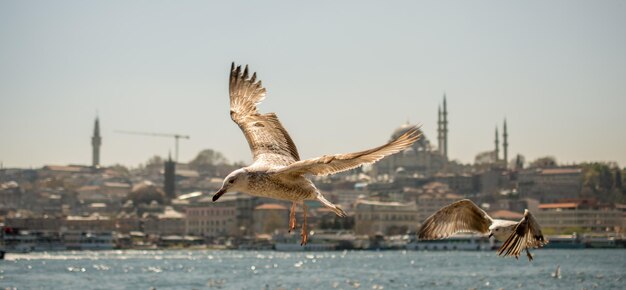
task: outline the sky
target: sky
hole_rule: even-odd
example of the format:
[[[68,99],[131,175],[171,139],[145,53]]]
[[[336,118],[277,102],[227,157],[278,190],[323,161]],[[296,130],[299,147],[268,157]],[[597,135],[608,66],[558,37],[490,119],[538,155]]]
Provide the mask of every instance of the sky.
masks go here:
[[[473,162],[475,155],[494,148],[494,130],[507,118],[509,136],[509,155],[522,154],[528,162],[543,156],[554,156],[558,162],[615,161],[626,167],[626,1],[188,1],[0,1],[0,162],[3,167],[37,168],[49,164],[90,164],[94,119],[99,115],[102,135],[101,164],[120,164],[135,167],[156,155],[165,156],[174,150],[174,138],[124,135],[118,130],[187,134],[192,138],[180,141],[180,162],[188,162],[201,150],[209,148],[223,153],[229,161],[252,161],[245,137],[229,117],[228,78],[231,62],[250,65],[269,92],[259,108],[261,112],[275,112],[296,143],[302,158],[361,150],[386,143],[395,129],[407,122],[421,124],[426,137],[436,147],[437,109],[446,93],[449,113],[449,157],[464,163]]]

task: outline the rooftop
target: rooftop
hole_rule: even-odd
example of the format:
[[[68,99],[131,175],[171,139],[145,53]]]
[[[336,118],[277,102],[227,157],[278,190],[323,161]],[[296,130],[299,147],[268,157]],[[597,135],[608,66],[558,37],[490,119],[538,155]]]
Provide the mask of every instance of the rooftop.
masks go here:
[[[286,210],[288,209],[284,206],[279,204],[263,204],[256,207],[255,206],[255,210]]]
[[[548,204],[541,204],[539,205],[539,209],[547,209],[566,208],[577,208],[579,204],[577,203],[550,203]]]
[[[491,212],[490,215],[492,218],[501,219],[514,220],[518,220],[522,218],[524,214],[507,210],[496,210],[498,211]]]
[[[582,172],[582,169],[578,168],[551,168],[549,169],[542,169],[541,174],[546,175],[569,174],[578,174]]]

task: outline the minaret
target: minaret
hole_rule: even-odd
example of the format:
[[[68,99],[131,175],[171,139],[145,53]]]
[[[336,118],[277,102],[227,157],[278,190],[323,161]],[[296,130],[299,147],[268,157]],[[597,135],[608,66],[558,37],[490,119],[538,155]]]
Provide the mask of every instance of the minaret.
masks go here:
[[[508,139],[507,126],[506,119],[504,120],[503,129],[503,156],[505,164],[505,168],[507,166],[508,162]]]
[[[495,162],[498,163],[499,159],[499,144],[498,129],[496,125],[495,134]]]
[[[442,125],[443,133],[443,155],[446,160],[448,159],[448,131],[447,110],[446,95],[444,92],[443,105],[443,121]]]
[[[100,118],[96,117],[92,139],[92,167],[96,168],[100,166],[100,148],[102,140],[101,135],[100,137],[99,119]]]
[[[438,151],[442,156],[444,154],[443,149],[443,140],[442,121],[442,115],[441,106],[439,106],[438,109],[437,129]]]

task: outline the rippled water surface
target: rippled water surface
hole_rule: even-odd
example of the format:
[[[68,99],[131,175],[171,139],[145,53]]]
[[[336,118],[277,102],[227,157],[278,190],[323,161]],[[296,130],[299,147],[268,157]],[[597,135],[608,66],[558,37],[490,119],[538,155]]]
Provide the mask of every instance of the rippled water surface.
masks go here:
[[[200,251],[172,250],[168,251],[119,251],[7,254],[6,260],[0,260],[0,288],[39,289],[265,289],[486,289],[626,289],[626,250],[535,250],[535,261],[529,263],[525,258],[519,260],[497,257],[494,252],[463,252],[367,251],[285,253],[269,251]],[[550,276],[560,263],[561,269],[561,280]]]

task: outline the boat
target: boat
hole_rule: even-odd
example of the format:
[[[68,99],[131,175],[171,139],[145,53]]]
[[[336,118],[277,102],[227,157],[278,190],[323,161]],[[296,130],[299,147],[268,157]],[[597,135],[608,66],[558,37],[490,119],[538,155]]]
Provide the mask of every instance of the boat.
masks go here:
[[[548,249],[581,249],[585,247],[585,245],[580,237],[575,234],[570,235],[559,235],[547,236],[548,243],[542,247]]]
[[[406,245],[406,250],[431,250],[438,251],[436,250],[451,251],[457,250],[472,251],[484,251],[493,249],[495,245],[493,241],[487,237],[479,235],[469,234],[458,234],[445,239],[435,240],[422,240],[414,239]]]
[[[112,232],[79,232],[67,232],[63,234],[63,239],[64,243],[68,250],[110,250],[114,248],[113,236]]]
[[[619,246],[617,245],[615,237],[609,236],[585,236],[584,241],[585,247],[590,248],[616,248]]]

